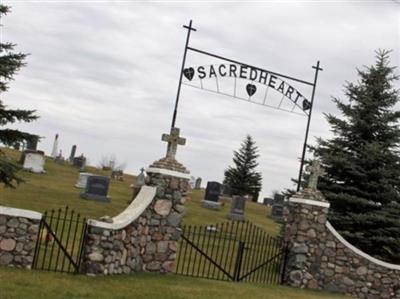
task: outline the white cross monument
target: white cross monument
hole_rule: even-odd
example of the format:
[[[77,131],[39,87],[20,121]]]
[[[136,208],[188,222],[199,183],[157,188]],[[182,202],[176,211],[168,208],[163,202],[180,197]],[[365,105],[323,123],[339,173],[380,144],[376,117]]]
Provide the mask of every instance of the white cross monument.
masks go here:
[[[170,134],[163,134],[162,137],[162,141],[168,142],[166,157],[169,157],[175,159],[176,154],[178,145],[185,145],[186,141],[186,139],[179,136],[180,130],[179,128],[172,127],[171,130]]]
[[[315,160],[311,163],[313,164],[308,166],[307,165],[306,170],[310,172],[310,175],[308,184],[308,188],[315,191],[316,189],[317,191],[317,186],[319,177],[325,174],[327,174],[326,173],[322,167],[320,166],[320,162],[317,160]]]

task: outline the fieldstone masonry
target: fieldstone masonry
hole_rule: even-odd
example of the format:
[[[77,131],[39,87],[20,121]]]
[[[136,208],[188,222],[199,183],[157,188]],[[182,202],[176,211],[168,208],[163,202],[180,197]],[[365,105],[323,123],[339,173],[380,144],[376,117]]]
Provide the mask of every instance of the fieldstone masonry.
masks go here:
[[[289,255],[285,275],[286,283],[291,286],[303,288],[317,289],[342,293],[360,298],[376,299],[395,298],[400,299],[400,266],[386,263],[373,258],[355,248],[344,240],[334,229],[327,220],[329,205],[319,191],[311,189],[304,189],[289,200],[285,238],[289,243]]]
[[[33,219],[27,218],[17,214],[11,213],[11,215],[7,213],[9,208],[0,207],[0,266],[7,266],[21,268],[26,268],[30,269],[32,266],[38,233],[41,215],[37,212],[38,216]],[[17,209],[9,209],[14,211]]]
[[[146,271],[166,273],[172,271],[176,257],[177,241],[180,236],[179,228],[185,210],[184,206],[185,198],[189,185],[189,173],[184,166],[177,161],[173,155],[167,153],[166,157],[155,162],[146,169],[146,186],[156,187],[155,195],[145,210],[132,222],[125,227],[117,230],[109,229],[103,229],[93,226],[89,226],[86,244],[84,250],[83,272],[90,274],[128,274],[136,272]]]

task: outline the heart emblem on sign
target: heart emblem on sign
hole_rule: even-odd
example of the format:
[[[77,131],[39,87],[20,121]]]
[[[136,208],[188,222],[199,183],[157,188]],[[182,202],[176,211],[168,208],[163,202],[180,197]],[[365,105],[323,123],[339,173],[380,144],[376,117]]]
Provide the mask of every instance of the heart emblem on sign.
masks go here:
[[[311,104],[308,100],[304,99],[302,104],[303,108],[304,111],[309,110],[311,108]]]
[[[246,89],[247,92],[250,97],[255,94],[255,93],[257,90],[256,86],[253,84],[247,84]]]
[[[186,78],[190,81],[193,79],[195,71],[194,70],[191,66],[190,68],[187,68],[183,70],[183,73]]]

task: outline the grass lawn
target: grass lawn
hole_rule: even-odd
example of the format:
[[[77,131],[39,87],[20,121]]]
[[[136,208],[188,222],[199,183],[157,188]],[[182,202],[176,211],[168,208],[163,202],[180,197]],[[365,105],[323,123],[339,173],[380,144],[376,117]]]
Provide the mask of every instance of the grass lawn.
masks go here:
[[[152,274],[146,273],[127,276],[99,277],[78,276],[47,272],[0,268],[0,299],[37,299],[56,299],[60,298],[71,299],[84,298],[103,299],[122,299],[126,298],[145,299],[151,299],[155,298],[170,299],[188,298],[195,299],[210,299],[214,298],[223,299],[239,298],[244,299],[321,299],[350,298],[342,295],[310,291],[279,286],[274,286],[263,284],[237,283],[191,278],[171,274],[169,275]]]
[[[131,175],[125,175],[123,182],[115,181],[111,181],[109,195],[112,199],[111,203],[102,203],[84,200],[78,196],[82,190],[74,187],[78,177],[78,169],[67,164],[63,165],[55,164],[52,159],[47,159],[45,167],[46,174],[35,174],[24,171],[21,172],[22,177],[27,181],[14,189],[0,187],[0,205],[32,210],[43,212],[46,210],[57,209],[68,206],[78,212],[82,215],[91,218],[97,218],[105,215],[114,216],[120,213],[126,208],[128,199],[129,201],[132,191],[129,186],[135,181],[135,177]],[[192,225],[211,224],[227,221],[226,216],[230,207],[230,203],[225,203],[220,211],[214,211],[201,208],[200,203],[204,196],[204,190],[193,190],[190,194],[186,204],[187,212],[184,220],[184,224]],[[272,235],[276,235],[279,231],[279,224],[266,216],[270,214],[270,209],[259,203],[248,202],[246,205],[246,213],[247,219],[265,230]],[[19,151],[4,149],[7,155],[18,161],[21,154]],[[99,170],[92,167],[88,167],[87,172],[105,175],[110,175],[110,172]]]

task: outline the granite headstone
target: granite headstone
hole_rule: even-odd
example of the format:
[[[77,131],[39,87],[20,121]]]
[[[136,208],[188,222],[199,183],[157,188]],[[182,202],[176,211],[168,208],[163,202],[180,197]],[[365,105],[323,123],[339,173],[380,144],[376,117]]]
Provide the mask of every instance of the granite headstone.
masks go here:
[[[200,177],[198,177],[195,182],[195,186],[194,189],[200,189],[201,187],[202,178]]]
[[[69,162],[72,163],[73,163],[73,161],[75,157],[77,146],[75,145],[73,145],[71,149],[71,152],[69,158]]]
[[[85,191],[81,193],[81,198],[91,200],[103,202],[110,202],[111,198],[109,197],[108,196],[108,190],[110,181],[110,177],[100,176],[89,176],[87,179],[87,183],[85,189]]]
[[[245,208],[246,198],[242,196],[233,195],[232,198],[231,208],[229,213],[227,216],[227,218],[231,220],[244,221],[245,219],[245,214],[244,216]]]
[[[86,162],[86,158],[82,155],[78,157],[74,157],[73,160],[73,166],[80,168],[83,168],[84,167]]]
[[[272,205],[271,215],[274,219],[275,218],[279,219],[283,217],[284,203],[284,195],[278,193],[274,195],[274,199]]]
[[[219,202],[219,197],[221,194],[221,184],[217,182],[212,181],[207,183],[207,184],[204,201],[203,199],[202,203],[202,207],[214,210],[220,210],[221,204],[221,202]]]

